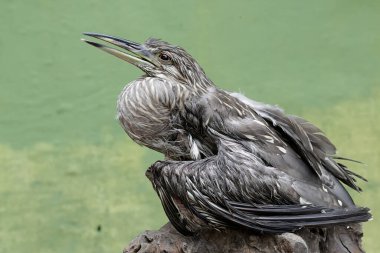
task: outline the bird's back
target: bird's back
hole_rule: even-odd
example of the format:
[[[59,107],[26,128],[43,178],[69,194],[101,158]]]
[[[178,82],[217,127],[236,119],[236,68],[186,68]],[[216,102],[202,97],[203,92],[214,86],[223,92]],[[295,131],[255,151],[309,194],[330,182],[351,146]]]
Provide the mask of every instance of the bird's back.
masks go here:
[[[196,102],[190,101],[187,106],[190,117],[187,121],[191,121],[191,117],[198,112],[197,122],[204,124],[194,129],[202,129],[202,132],[207,132],[213,137],[208,139],[214,139],[219,141],[219,145],[227,140],[235,143],[243,148],[236,148],[236,154],[245,148],[250,150],[248,155],[259,158],[256,160],[266,166],[270,166],[286,173],[293,181],[288,183],[302,196],[301,202],[326,206],[337,207],[355,206],[352,199],[339,180],[353,187],[352,182],[352,174],[341,164],[334,161],[335,148],[319,129],[310,123],[300,118],[286,115],[282,110],[276,107],[266,105],[250,100],[239,94],[231,94],[218,89],[211,89]],[[191,133],[196,136],[196,133]]]

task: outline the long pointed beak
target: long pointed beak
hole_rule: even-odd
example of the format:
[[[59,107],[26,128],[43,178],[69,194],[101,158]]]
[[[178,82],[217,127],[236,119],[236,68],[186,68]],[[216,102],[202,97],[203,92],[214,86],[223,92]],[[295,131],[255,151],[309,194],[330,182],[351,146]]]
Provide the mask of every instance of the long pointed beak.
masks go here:
[[[109,43],[113,45],[117,46],[127,51],[127,52],[122,51],[115,48],[110,47],[94,42],[90,41],[86,39],[81,40],[104,51],[113,55],[134,65],[138,67],[143,70],[149,67],[153,67],[156,65],[149,59],[152,57],[149,51],[142,45],[138,43],[123,39],[107,35],[95,33],[87,33],[83,33],[83,34]]]

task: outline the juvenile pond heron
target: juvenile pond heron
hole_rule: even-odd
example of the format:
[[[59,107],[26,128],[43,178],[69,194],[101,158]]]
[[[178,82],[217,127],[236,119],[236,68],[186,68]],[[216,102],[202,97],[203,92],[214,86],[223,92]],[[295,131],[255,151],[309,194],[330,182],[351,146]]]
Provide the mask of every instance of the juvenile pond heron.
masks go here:
[[[132,64],[141,69],[145,74],[131,82],[122,90],[117,102],[117,117],[127,134],[136,142],[164,154],[165,160],[154,163],[146,172],[161,201],[166,214],[174,227],[184,235],[191,235],[206,230],[242,229],[260,233],[273,233],[292,232],[305,227],[323,227],[331,225],[346,225],[352,223],[365,222],[371,218],[368,208],[357,207],[342,183],[358,191],[362,190],[356,184],[356,178],[365,179],[349,169],[340,162],[348,159],[337,157],[335,147],[318,127],[299,117],[287,114],[280,108],[251,100],[241,94],[227,92],[214,85],[194,58],[182,48],[157,39],[149,39],[142,44],[107,35],[86,32],[85,35],[107,42],[117,47],[108,46],[87,40],[85,42]]]

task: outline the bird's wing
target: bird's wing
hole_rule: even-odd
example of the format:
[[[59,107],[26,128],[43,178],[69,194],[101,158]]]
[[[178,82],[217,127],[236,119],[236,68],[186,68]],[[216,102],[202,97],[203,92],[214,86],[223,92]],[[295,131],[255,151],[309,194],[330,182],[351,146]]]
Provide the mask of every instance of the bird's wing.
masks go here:
[[[282,136],[286,139],[297,153],[308,162],[310,166],[314,169],[323,182],[329,185],[328,176],[324,172],[324,168],[345,184],[358,191],[362,190],[355,184],[356,180],[355,177],[365,180],[363,177],[347,169],[347,167],[333,159],[339,159],[348,160],[356,162],[357,161],[336,156],[336,148],[320,129],[311,123],[299,117],[285,114],[283,110],[275,106],[268,105],[251,100],[240,94],[236,93],[232,93],[231,95],[248,105],[269,124]]]
[[[300,196],[292,187],[292,181],[282,172],[273,168],[267,167],[243,155],[239,155],[233,142],[226,142],[219,151],[218,155],[195,161],[156,162],[149,170],[150,178],[165,208],[176,200],[181,201],[180,205],[189,210],[194,217],[181,211],[177,204],[175,208],[167,214],[174,225],[180,226],[179,231],[191,231],[196,232],[206,226],[216,229],[231,228],[241,228],[268,233],[279,233],[296,230],[306,226],[315,226],[366,221],[370,218],[369,209],[356,207],[348,208],[330,208],[300,203]],[[195,218],[202,221],[204,225],[197,223],[191,224]],[[178,221],[182,215],[188,224]]]
[[[173,198],[174,196],[170,194],[170,190],[165,189],[157,179],[158,175],[157,170],[154,170],[152,166],[146,171],[146,175],[151,182],[160,199],[165,212],[171,223],[181,234],[186,235],[192,235],[193,233],[188,227],[187,221],[183,219],[180,214],[178,208],[175,203]]]
[[[223,135],[242,140],[250,140],[262,157],[271,165],[277,167],[282,167],[292,173],[297,177],[306,179],[312,176],[310,172],[314,171],[319,177],[323,184],[332,189],[338,187],[338,192],[344,193],[336,179],[336,178],[359,192],[360,188],[355,184],[355,178],[356,174],[350,171],[343,165],[334,161],[335,148],[333,144],[327,139],[319,129],[312,124],[298,117],[286,115],[283,111],[275,107],[267,106],[258,103],[248,99],[243,96],[232,95],[216,89],[206,94],[199,100],[195,102],[187,104],[189,115],[193,114],[193,117],[198,117],[199,129],[211,129]],[[352,202],[347,194],[342,194],[348,196],[343,196],[348,202]]]

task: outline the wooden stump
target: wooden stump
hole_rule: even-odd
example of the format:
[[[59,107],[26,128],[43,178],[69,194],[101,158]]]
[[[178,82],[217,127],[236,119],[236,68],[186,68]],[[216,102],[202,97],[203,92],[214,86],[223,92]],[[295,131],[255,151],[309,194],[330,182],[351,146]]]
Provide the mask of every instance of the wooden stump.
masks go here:
[[[320,229],[303,229],[295,233],[286,233],[279,235],[264,235],[250,234],[249,232],[235,231],[232,230],[224,232],[210,231],[197,236],[187,237],[177,232],[172,225],[169,223],[157,231],[145,231],[134,239],[127,248],[124,249],[123,253],[221,253],[225,252],[232,253],[311,253],[365,252],[361,249],[361,239],[362,235],[360,225],[332,227]]]

